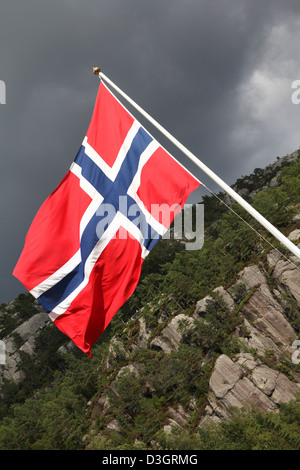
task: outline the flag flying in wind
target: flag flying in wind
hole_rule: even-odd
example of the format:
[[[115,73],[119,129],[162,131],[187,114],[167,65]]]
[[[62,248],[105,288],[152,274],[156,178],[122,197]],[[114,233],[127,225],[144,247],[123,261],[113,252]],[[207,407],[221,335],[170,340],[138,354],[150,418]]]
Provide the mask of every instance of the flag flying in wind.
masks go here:
[[[88,130],[76,157],[69,170],[58,186],[46,200],[37,213],[27,234],[23,250],[13,273],[42,305],[55,325],[70,338],[83,351],[92,358],[91,347],[107,326],[116,312],[133,293],[139,280],[143,261],[158,240],[163,236],[189,196],[200,184],[189,172],[161,147],[117,99],[101,81],[92,117]]]

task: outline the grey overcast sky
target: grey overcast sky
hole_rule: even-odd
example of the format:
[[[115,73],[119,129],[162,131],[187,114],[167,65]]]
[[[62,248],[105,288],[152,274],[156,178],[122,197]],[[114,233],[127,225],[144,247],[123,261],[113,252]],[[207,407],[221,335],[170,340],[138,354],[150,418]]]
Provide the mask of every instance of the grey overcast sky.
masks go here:
[[[61,180],[75,157],[89,124],[99,83],[91,69],[96,64],[108,76],[216,173],[229,184],[258,167],[263,167],[300,147],[300,106],[292,103],[292,82],[300,79],[300,0],[50,0],[2,0],[0,10],[0,79],[6,84],[6,104],[0,104],[1,182],[1,268],[0,303],[10,301],[26,289],[11,275],[22,249],[27,231],[38,208]],[[220,191],[194,167],[188,166],[200,179]],[[170,146],[168,150],[184,164],[186,160]],[[155,134],[162,144],[167,146],[165,141]]]

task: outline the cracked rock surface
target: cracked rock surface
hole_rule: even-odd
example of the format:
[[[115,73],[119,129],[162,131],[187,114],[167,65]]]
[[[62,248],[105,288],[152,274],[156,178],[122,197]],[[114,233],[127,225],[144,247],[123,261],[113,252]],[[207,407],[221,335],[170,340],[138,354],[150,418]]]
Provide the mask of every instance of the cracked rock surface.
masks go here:
[[[291,401],[300,390],[300,385],[289,380],[285,375],[266,366],[259,360],[255,360],[253,356],[249,353],[240,353],[233,360],[223,354],[217,360],[209,382],[209,386],[210,394],[208,398],[208,404],[205,415],[202,420],[201,425],[205,424],[210,421],[218,421],[230,419],[232,415],[231,411],[232,407],[249,410],[254,408],[264,411],[269,411],[277,409],[281,403]]]

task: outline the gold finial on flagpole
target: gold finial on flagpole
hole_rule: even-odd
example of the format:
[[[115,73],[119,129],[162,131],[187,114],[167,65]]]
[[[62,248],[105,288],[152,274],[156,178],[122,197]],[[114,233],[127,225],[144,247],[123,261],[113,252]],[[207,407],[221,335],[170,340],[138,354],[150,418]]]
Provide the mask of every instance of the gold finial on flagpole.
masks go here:
[[[101,71],[99,67],[93,67],[93,72],[95,75],[99,75],[100,71]]]

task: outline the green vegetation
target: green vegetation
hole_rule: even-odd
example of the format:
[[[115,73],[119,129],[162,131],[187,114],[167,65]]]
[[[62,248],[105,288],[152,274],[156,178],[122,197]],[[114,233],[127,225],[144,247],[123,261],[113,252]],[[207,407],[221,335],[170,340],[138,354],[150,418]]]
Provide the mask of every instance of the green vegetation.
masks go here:
[[[121,309],[93,348],[93,361],[79,351],[59,353],[58,348],[66,344],[66,337],[51,325],[42,330],[36,341],[34,355],[23,354],[18,367],[25,377],[18,385],[5,379],[0,386],[0,449],[38,449],[61,450],[84,449],[130,449],[135,450],[152,448],[185,450],[192,449],[300,449],[300,401],[295,401],[281,406],[278,413],[235,413],[233,421],[198,430],[198,424],[206,404],[209,377],[217,357],[222,353],[233,357],[240,349],[238,339],[231,334],[241,321],[239,310],[256,289],[248,293],[241,286],[233,293],[238,307],[231,311],[220,297],[211,293],[219,285],[230,286],[242,268],[254,262],[266,267],[265,259],[270,246],[259,238],[241,219],[214,198],[204,197],[206,229],[204,247],[198,251],[185,251],[184,244],[177,240],[163,240],[159,242],[144,263],[141,280],[134,294]],[[300,226],[299,222],[291,227],[291,219],[300,203],[300,160],[283,167],[281,173],[256,170],[252,176],[237,181],[238,188],[259,189],[278,173],[279,186],[260,190],[251,202],[263,215],[285,233]],[[205,321],[200,318],[192,329],[188,324],[181,324],[183,339],[177,351],[167,354],[149,347],[151,339],[178,313],[192,314],[197,300],[212,294],[213,300],[205,315]],[[12,333],[15,328],[38,311],[38,306],[30,294],[21,294],[14,302],[0,307],[0,339]],[[180,406],[191,415],[183,431],[178,431],[168,436],[161,431],[168,421],[170,408]],[[144,350],[133,347],[140,329],[139,316],[152,332]],[[299,333],[299,311],[293,299],[286,297],[286,315]],[[233,210],[269,240],[269,236],[237,204],[232,204]],[[266,271],[270,283],[274,282],[271,272]],[[108,423],[114,423],[115,430],[107,430]],[[283,360],[278,366],[285,372],[285,365]],[[111,341],[116,336],[118,343]]]
[[[164,440],[164,447],[170,450],[280,450],[300,450],[300,401],[295,401],[286,404],[282,404],[279,413],[261,413],[256,411],[246,414],[242,411],[236,411],[231,421],[201,429],[195,434],[191,436],[183,432],[174,433],[172,437]]]
[[[8,413],[2,420],[0,427],[0,449],[9,450],[46,449],[53,450],[66,449],[70,450],[82,448],[81,439],[87,427],[87,423],[85,411],[87,401],[96,392],[94,364],[85,357],[78,361],[69,356],[64,373],[56,373],[53,385],[48,389],[42,389],[22,403],[11,405]]]
[[[33,296],[27,294],[21,293],[10,305],[2,304],[1,306],[1,310],[3,309],[4,314],[0,315],[0,339],[1,339],[7,336],[23,322],[27,320],[33,316],[37,311],[36,302]]]

